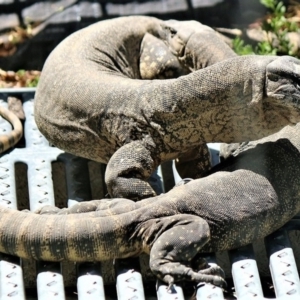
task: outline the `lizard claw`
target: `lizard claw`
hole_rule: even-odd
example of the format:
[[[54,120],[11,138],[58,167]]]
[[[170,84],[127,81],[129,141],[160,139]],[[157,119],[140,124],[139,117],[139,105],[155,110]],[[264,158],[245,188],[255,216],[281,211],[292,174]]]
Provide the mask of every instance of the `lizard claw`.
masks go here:
[[[173,277],[170,275],[165,275],[162,280],[163,282],[167,283],[168,287],[167,285],[167,291],[168,293],[172,293],[176,292],[174,285],[174,277]]]
[[[207,278],[206,279],[205,282],[210,283],[214,285],[223,288],[221,289],[225,289],[227,288],[227,284],[225,280],[225,273],[221,267],[214,263],[210,263],[207,268],[203,269],[198,271],[198,274],[200,274]]]
[[[174,287],[174,284],[172,283],[168,285],[167,290],[168,293],[171,293]]]
[[[188,183],[191,181],[193,181],[193,179],[191,178],[184,178],[181,180],[177,183],[176,183],[175,187],[187,184]]]
[[[213,279],[212,284],[219,287],[223,289],[226,289],[227,287],[227,282],[224,280],[225,279],[219,276],[213,276]]]
[[[211,276],[213,277],[211,281],[209,282],[200,282],[197,284],[197,288],[200,288],[206,284],[211,284],[218,287],[223,288],[221,289],[226,290],[227,288],[227,282],[222,278],[218,276]]]
[[[222,268],[221,268],[217,265],[215,264],[211,264],[206,268],[198,271],[198,273],[203,274],[218,276],[222,278],[225,278],[225,273]]]
[[[170,275],[165,275],[162,280],[164,280],[162,281],[168,284],[168,286],[167,290],[170,291],[172,290],[174,283],[174,278]]]

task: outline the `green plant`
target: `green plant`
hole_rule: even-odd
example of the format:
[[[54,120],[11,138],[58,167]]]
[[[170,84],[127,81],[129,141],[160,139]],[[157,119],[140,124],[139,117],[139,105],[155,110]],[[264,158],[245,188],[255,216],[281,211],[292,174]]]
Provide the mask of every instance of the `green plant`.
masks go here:
[[[248,44],[247,46],[244,41],[239,37],[236,37],[232,42],[232,46],[235,52],[240,55],[244,55],[255,54],[255,53],[252,46]]]
[[[237,53],[241,55],[246,54],[250,54],[254,53],[262,55],[293,55],[293,47],[288,37],[288,32],[293,32],[298,31],[298,27],[296,23],[291,21],[285,17],[286,12],[286,8],[282,1],[274,0],[260,0],[261,4],[268,8],[270,12],[266,15],[263,21],[261,26],[262,30],[266,32],[266,40],[259,42],[255,48],[253,49],[251,45],[245,45],[241,39],[239,38],[234,39],[233,44],[233,48]]]
[[[34,72],[26,71],[22,69],[21,69],[16,72],[16,79],[20,82],[22,82],[23,86],[26,87],[36,87],[38,83],[40,74],[35,74]]]

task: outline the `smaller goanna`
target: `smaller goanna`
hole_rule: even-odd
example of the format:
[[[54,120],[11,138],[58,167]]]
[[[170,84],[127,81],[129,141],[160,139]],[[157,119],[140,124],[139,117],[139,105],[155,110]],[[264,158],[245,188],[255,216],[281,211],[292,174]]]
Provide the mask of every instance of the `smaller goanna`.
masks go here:
[[[208,282],[221,286],[226,285],[220,268],[206,266],[199,253],[233,249],[253,242],[270,234],[290,220],[300,209],[300,124],[293,127],[287,127],[278,133],[257,142],[249,148],[242,149],[236,157],[231,157],[216,167],[213,174],[176,187],[167,193],[137,202],[123,198],[98,200],[80,203],[68,209],[60,209],[47,206],[36,213],[19,211],[0,207],[0,252],[38,260],[55,261],[69,260],[74,261],[96,261],[137,256],[143,252],[150,254],[150,267],[153,273],[169,285],[182,280],[190,280],[196,282]]]
[[[144,16],[131,16],[102,21],[74,33],[57,46],[45,62],[35,96],[35,120],[42,134],[54,145],[70,153],[107,164],[105,179],[109,193],[113,197],[139,199],[156,196],[147,179],[162,162],[174,159],[178,161],[181,177],[200,177],[203,170],[203,153],[207,154],[203,147],[209,142],[221,142],[228,143],[254,140],[271,134],[290,124],[300,122],[300,61],[291,57],[259,56],[237,56],[212,29],[194,21],[179,22],[162,20]]]
[[[0,106],[0,116],[7,120],[9,122],[10,122],[13,127],[13,130],[5,134],[0,135],[0,153],[4,152],[10,148],[16,145],[17,143],[21,138],[23,134],[23,129],[22,124],[18,117],[12,112],[10,111],[6,108],[2,106]]]

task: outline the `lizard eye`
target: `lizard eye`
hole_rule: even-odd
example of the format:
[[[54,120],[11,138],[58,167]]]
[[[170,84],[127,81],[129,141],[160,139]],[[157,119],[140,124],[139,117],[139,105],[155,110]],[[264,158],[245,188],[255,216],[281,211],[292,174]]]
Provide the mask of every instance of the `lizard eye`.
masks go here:
[[[171,37],[175,37],[173,36],[178,32],[173,28],[169,28],[171,36]]]
[[[273,74],[269,74],[268,77],[271,81],[276,82],[280,79],[279,78],[277,75]]]

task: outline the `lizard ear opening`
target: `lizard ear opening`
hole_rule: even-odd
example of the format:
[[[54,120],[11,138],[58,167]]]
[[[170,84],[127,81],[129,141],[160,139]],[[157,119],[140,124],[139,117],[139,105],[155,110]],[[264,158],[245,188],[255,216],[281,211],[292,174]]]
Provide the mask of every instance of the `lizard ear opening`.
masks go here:
[[[249,79],[246,83],[245,81],[244,93],[245,93],[247,89],[251,89],[251,95],[252,95],[250,103],[247,105],[252,106],[258,106],[262,107],[264,95],[264,87],[259,82],[255,80]]]

